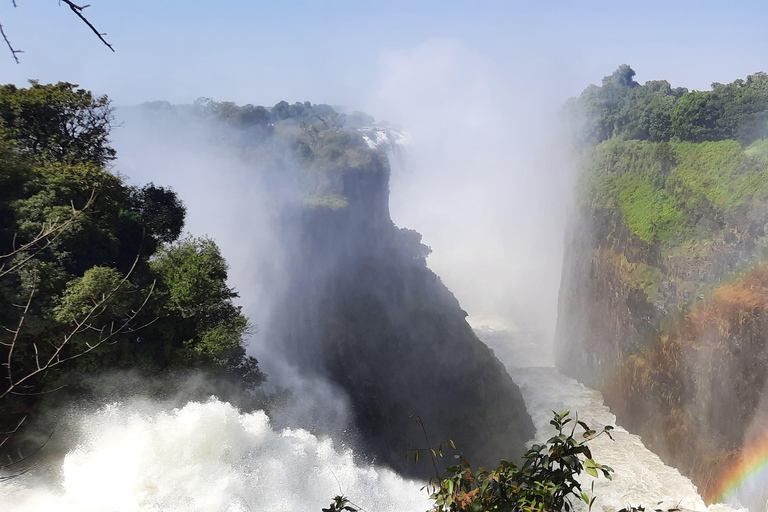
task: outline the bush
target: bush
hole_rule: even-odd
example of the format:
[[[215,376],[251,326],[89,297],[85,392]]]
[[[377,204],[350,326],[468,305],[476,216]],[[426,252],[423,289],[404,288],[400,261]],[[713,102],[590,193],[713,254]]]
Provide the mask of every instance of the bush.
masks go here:
[[[502,459],[498,468],[492,471],[481,468],[473,474],[469,462],[460,455],[455,456],[460,462],[446,469],[447,477],[436,476],[436,484],[431,478],[429,486],[433,491],[430,497],[435,501],[433,512],[486,511],[513,512],[549,512],[570,511],[574,508],[569,500],[573,497],[582,500],[591,508],[595,498],[582,491],[581,485],[575,478],[584,471],[594,477],[603,476],[611,480],[612,468],[595,462],[586,443],[602,434],[611,435],[612,426],[606,426],[598,433],[582,421],[576,420],[569,435],[564,433],[567,424],[573,421],[569,416],[570,410],[559,414],[553,412],[554,416],[550,422],[558,432],[544,444],[535,444],[525,453],[522,468]],[[346,497],[336,496],[328,509],[322,512],[358,512]],[[583,428],[583,441],[578,441],[574,436],[577,424]],[[429,447],[434,459],[435,450]]]

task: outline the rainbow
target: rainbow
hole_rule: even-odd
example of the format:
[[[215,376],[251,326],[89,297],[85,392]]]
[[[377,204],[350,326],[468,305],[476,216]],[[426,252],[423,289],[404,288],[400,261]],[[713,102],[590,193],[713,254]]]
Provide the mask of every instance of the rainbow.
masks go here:
[[[749,493],[751,489],[758,488],[762,490],[768,488],[768,431],[766,431],[758,439],[742,449],[739,459],[720,475],[714,485],[708,487],[705,498],[709,503],[732,503],[737,498],[744,499],[744,494]]]

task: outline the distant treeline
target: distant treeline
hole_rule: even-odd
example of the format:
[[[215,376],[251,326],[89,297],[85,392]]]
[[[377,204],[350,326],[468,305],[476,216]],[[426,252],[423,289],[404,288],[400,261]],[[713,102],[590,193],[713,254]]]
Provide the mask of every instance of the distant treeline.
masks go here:
[[[689,91],[683,87],[674,88],[665,80],[648,81],[643,86],[634,80],[635,71],[626,63],[604,79],[601,86],[592,85],[585,89],[580,97],[571,99],[566,106],[566,114],[573,121],[577,140],[584,144],[595,144],[611,138],[655,141],[678,141],[699,142],[735,139],[747,144],[768,136],[768,74],[760,72],[728,84],[712,83],[712,91]]]
[[[142,107],[164,111],[172,111],[185,110],[190,111],[202,117],[211,117],[240,128],[265,127],[283,122],[295,123],[308,122],[322,122],[328,128],[352,128],[371,127],[375,122],[374,117],[359,111],[355,111],[350,114],[340,113],[338,109],[326,104],[313,104],[308,101],[291,103],[282,100],[272,107],[256,106],[251,104],[241,105],[229,101],[217,102],[210,98],[200,98],[191,105],[173,105],[166,101],[158,101],[145,103]]]

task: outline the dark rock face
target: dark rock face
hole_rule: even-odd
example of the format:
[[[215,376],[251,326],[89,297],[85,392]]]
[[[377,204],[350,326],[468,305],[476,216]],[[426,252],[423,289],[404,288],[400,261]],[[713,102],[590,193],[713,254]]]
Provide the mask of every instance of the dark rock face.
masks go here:
[[[534,435],[534,428],[518,388],[493,354],[473,333],[456,298],[425,264],[429,249],[420,243],[419,233],[395,227],[388,212],[388,164],[383,155],[372,168],[344,171],[337,192],[345,197],[349,206],[337,209],[319,208],[300,210],[291,221],[298,230],[298,248],[291,261],[291,283],[281,314],[280,329],[287,351],[303,371],[320,373],[345,390],[352,405],[358,443],[369,456],[406,474],[423,477],[435,473],[424,452],[418,464],[403,458],[410,445],[426,448],[423,434],[410,415],[417,414],[423,419],[431,444],[443,443],[450,438],[473,465],[495,466],[501,458],[514,459],[524,452],[524,443]],[[440,471],[451,459],[437,460]]]

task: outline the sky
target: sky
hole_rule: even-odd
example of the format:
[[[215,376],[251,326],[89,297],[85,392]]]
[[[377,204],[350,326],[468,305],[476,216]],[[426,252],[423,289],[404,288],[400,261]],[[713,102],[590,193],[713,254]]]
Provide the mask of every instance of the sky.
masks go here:
[[[391,0],[387,2],[323,1],[260,2],[249,0],[209,1],[131,0],[93,0],[86,13],[117,51],[113,54],[64,6],[54,1],[18,0],[14,9],[10,0],[1,0],[0,19],[11,42],[23,52],[20,66],[0,53],[2,81],[22,84],[30,77],[46,82],[67,80],[112,97],[118,105],[158,99],[185,103],[204,95],[244,103],[273,104],[282,99],[343,104],[363,104],[378,77],[383,54],[411,49],[431,40],[453,40],[499,64],[499,71],[510,81],[525,82],[558,98],[572,96],[625,62],[635,67],[639,81],[666,77],[673,85],[705,90],[712,81],[726,82],[766,68],[768,5],[763,1],[645,1],[641,2],[569,1],[454,1],[428,2]]]
[[[562,103],[626,62],[635,69],[638,82],[664,78],[673,85],[706,91],[712,82],[729,82],[757,71],[768,71],[768,1],[605,2],[592,0],[536,2],[505,1],[267,2],[244,1],[93,0],[85,13],[117,51],[111,53],[70,10],[54,1],[0,0],[0,21],[13,45],[22,51],[19,65],[0,47],[0,83],[69,81],[110,97],[118,107],[156,100],[187,104],[200,97],[271,106],[280,100],[325,103],[363,110],[412,134],[406,164],[392,166],[391,209],[395,223],[420,231],[434,251],[428,261],[471,315],[490,314],[505,316],[552,337],[554,330],[564,232],[575,168],[559,137],[557,115]],[[137,182],[155,181],[175,187],[190,210],[188,228],[215,237],[232,263],[235,287],[246,292],[247,261],[243,238],[194,221],[229,208],[229,218],[236,218],[247,205],[229,200],[227,190],[221,190],[222,204],[212,204],[210,189],[170,169],[152,169],[152,159],[134,154],[137,146],[124,143],[133,128],[127,124],[114,133],[119,170]]]

